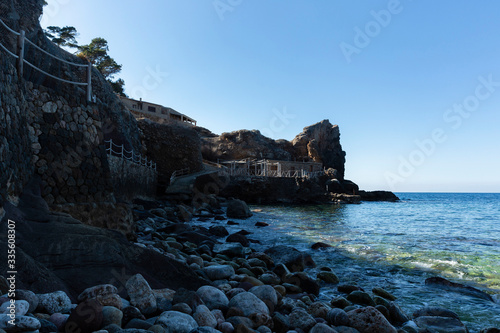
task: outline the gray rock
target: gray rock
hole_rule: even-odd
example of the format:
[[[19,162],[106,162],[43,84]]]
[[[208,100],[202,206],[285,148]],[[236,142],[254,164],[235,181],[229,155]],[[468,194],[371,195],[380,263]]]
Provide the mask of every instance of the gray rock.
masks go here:
[[[359,331],[354,328],[346,326],[338,326],[334,328],[336,329],[338,333],[360,333]]]
[[[311,333],[338,333],[336,330],[327,325],[322,323],[318,323],[308,332]]]
[[[166,329],[161,325],[154,325],[152,326],[147,330],[154,333],[166,333]]]
[[[194,312],[193,317],[199,326],[207,326],[213,328],[217,327],[217,320],[208,307],[204,305],[199,305],[196,309],[195,314]]]
[[[365,292],[357,290],[352,292],[347,296],[347,300],[355,304],[357,304],[369,306],[376,306],[375,302],[369,294]]]
[[[272,273],[263,273],[259,278],[264,284],[271,285],[277,285],[281,282],[279,277],[276,274]]]
[[[452,318],[459,319],[459,315],[454,312],[450,310],[442,308],[436,307],[425,307],[423,308],[418,310],[413,313],[413,318],[417,318],[421,316],[429,316],[444,317],[448,317]]]
[[[350,324],[349,316],[347,314],[344,310],[337,308],[332,308],[328,313],[326,319],[328,323],[333,325],[336,326],[349,326]]]
[[[184,303],[178,303],[174,305],[173,304],[171,311],[175,311],[183,313],[190,315],[192,314],[192,309],[188,304]]]
[[[39,300],[37,296],[34,292],[27,290],[17,290],[16,295],[16,299],[19,300],[24,300],[28,302],[30,306],[29,307],[28,313],[33,313],[36,309],[38,306]]]
[[[38,294],[39,303],[38,307],[50,314],[59,313],[67,313],[71,308],[72,303],[70,299],[67,294],[63,291],[56,291],[56,292],[44,294]]]
[[[135,318],[130,321],[129,321],[125,327],[125,329],[142,329],[147,330],[152,326],[151,323],[150,323],[145,320]]]
[[[244,316],[248,316],[253,313],[263,313],[269,316],[269,310],[266,304],[253,294],[249,292],[242,292],[233,297],[230,301],[228,306],[233,307],[239,310],[241,310]]]
[[[364,308],[354,310],[347,312],[350,322],[350,326],[356,329],[361,333],[371,333],[375,332],[384,333],[397,333],[397,331],[381,313],[373,307],[369,306]]]
[[[121,330],[123,329],[119,326],[114,324],[111,325],[110,325],[103,327],[103,331],[104,330],[108,331],[108,333],[116,333]]]
[[[277,294],[275,290],[272,286],[266,285],[262,285],[264,286],[257,286],[250,289],[249,292],[254,294],[256,296],[267,305],[268,308],[270,313],[274,312],[274,310],[276,307],[278,303],[278,298]]]
[[[216,244],[214,248],[214,252],[219,254],[226,255],[230,257],[243,257],[245,254],[245,248],[239,243],[225,243],[223,244]]]
[[[197,322],[190,316],[184,313],[179,312],[175,311],[168,311],[161,314],[156,320],[155,324],[159,324],[166,328],[167,333],[188,333],[192,330],[198,327]]]
[[[85,289],[78,297],[78,301],[81,302],[91,298],[95,298],[99,295],[102,295],[117,294],[117,288],[114,286],[110,284],[105,284],[103,285],[99,285]]]
[[[413,320],[420,329],[425,330],[432,332],[443,333],[468,333],[468,331],[464,324],[458,319],[447,317],[421,316]]]
[[[216,329],[211,327],[206,326],[204,327],[199,327],[194,329],[189,333],[220,333],[220,331]]]
[[[309,332],[310,329],[316,325],[316,321],[315,320],[305,309],[299,308],[295,308],[289,316],[288,318],[290,327],[295,329],[299,328],[305,332]]]
[[[0,307],[0,313],[5,314],[14,314],[17,316],[23,316],[28,313],[29,307],[30,309],[30,305],[27,301],[21,300],[16,300],[12,302],[10,300],[7,302],[3,303]]]
[[[308,312],[315,318],[321,318],[326,320],[328,312],[331,310],[331,307],[326,304],[326,303],[317,301],[319,302],[315,302],[308,307]]]
[[[69,315],[67,314],[61,314],[57,313],[50,316],[49,321],[50,321],[55,324],[59,331],[63,330],[64,327],[69,317]]]
[[[0,329],[8,331],[16,330],[19,331],[35,331],[40,329],[41,325],[40,321],[36,318],[25,316],[15,316],[15,326],[8,322],[13,319],[8,315],[4,314],[0,314]]]
[[[317,273],[317,278],[327,283],[334,284],[338,284],[340,281],[336,274],[332,272],[324,271]]]
[[[233,325],[229,322],[225,322],[221,323],[219,328],[222,333],[233,333],[234,329]]]
[[[235,199],[228,201],[227,206],[227,218],[245,219],[250,217],[253,215],[245,202],[241,200]]]
[[[280,264],[284,264],[291,272],[296,272],[303,271],[305,266],[304,256],[301,252],[294,248],[289,246],[282,245],[278,245],[270,248],[265,251],[266,254],[270,256],[276,265]],[[277,276],[281,276],[280,274],[276,272]]]
[[[221,280],[230,278],[231,276],[235,274],[234,268],[232,266],[228,265],[212,265],[214,266],[209,266],[204,268],[203,271],[206,273],[210,280],[214,281],[217,280]]]
[[[390,302],[390,303],[388,310],[391,318],[390,322],[398,326],[408,321],[409,319],[402,309],[401,309],[399,305],[394,302]]]
[[[44,319],[37,318],[39,321],[41,325],[40,330],[39,328],[40,333],[47,333],[54,332],[58,332],[58,330],[57,326],[48,320]]]
[[[104,306],[102,310],[103,315],[103,319],[102,326],[105,326],[113,324],[120,326],[122,325],[123,313],[120,309],[110,306]]]
[[[229,300],[225,294],[219,289],[212,286],[201,286],[196,292],[201,299],[210,310],[217,309],[223,309],[228,306]]]
[[[156,298],[155,294],[147,282],[140,273],[130,278],[126,283],[126,288],[131,301],[131,304],[136,307],[144,314],[150,314],[155,312],[157,308]]]
[[[373,294],[377,295],[390,301],[392,301],[396,300],[396,297],[391,294],[382,288],[378,287],[372,289]]]

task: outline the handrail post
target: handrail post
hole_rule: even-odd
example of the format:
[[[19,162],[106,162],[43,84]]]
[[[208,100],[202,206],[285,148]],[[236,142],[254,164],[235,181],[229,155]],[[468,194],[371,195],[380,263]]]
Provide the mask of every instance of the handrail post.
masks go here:
[[[90,102],[92,101],[92,65],[89,61],[87,68],[87,101]]]
[[[18,74],[21,79],[23,76],[24,61],[25,41],[25,31],[21,29],[18,39],[18,62],[17,64]]]

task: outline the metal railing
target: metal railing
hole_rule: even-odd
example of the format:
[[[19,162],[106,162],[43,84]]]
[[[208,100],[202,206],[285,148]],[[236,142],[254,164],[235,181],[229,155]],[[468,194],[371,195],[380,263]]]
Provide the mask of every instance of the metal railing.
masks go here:
[[[68,61],[52,54],[41,48],[27,38],[26,38],[24,30],[17,32],[6,25],[4,21],[0,19],[0,24],[8,31],[18,37],[17,48],[16,53],[11,52],[7,47],[0,42],[0,48],[2,49],[17,60],[17,69],[19,77],[23,77],[24,65],[25,64],[47,76],[60,81],[71,84],[81,86],[86,86],[86,97],[88,102],[92,102],[92,86],[91,79],[92,65],[90,62],[87,64],[80,64]],[[36,66],[24,58],[25,54],[25,45],[28,44],[33,47],[38,51],[43,53],[57,60],[69,65],[79,67],[87,67],[87,78],[86,82],[78,82],[64,79],[51,74]]]
[[[157,169],[156,163],[152,161],[147,159],[146,157],[142,157],[142,155],[134,153],[134,150],[129,151],[125,149],[124,145],[119,145],[115,144],[112,140],[106,140],[105,143],[107,144],[106,149],[107,153],[112,156],[119,157],[125,160],[127,160],[140,165],[151,168],[156,171]]]
[[[171,184],[178,178],[182,176],[184,176],[190,174],[190,168],[185,168],[183,169],[174,171],[171,176],[170,179],[170,184]]]

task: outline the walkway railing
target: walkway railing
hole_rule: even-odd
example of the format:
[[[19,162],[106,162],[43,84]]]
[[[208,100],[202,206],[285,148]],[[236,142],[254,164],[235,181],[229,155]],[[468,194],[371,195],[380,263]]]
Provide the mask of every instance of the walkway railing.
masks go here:
[[[190,168],[185,168],[183,169],[174,171],[171,176],[170,179],[170,184],[172,184],[175,180],[175,179],[180,177],[183,176],[190,174]]]
[[[151,168],[156,171],[157,169],[156,163],[152,161],[147,159],[146,157],[142,157],[142,155],[134,153],[134,150],[129,151],[125,149],[124,145],[119,145],[115,144],[112,140],[105,140],[107,154],[109,155],[119,157],[121,158],[143,166]]]
[[[4,27],[9,32],[17,36],[18,40],[16,53],[12,52],[4,45],[0,41],[0,48],[4,50],[8,54],[16,59],[17,59],[17,67],[18,75],[22,78],[25,64],[47,76],[66,83],[81,86],[86,86],[86,97],[88,102],[91,102],[92,98],[92,88],[91,79],[92,65],[91,63],[85,64],[80,64],[68,61],[58,57],[44,50],[24,36],[26,31],[22,30],[18,33],[6,25],[4,21],[0,19],[0,25]],[[26,43],[33,47],[38,51],[66,64],[78,67],[87,67],[87,75],[86,82],[80,82],[67,80],[56,76],[49,73],[36,66],[24,58],[25,54],[25,47]]]

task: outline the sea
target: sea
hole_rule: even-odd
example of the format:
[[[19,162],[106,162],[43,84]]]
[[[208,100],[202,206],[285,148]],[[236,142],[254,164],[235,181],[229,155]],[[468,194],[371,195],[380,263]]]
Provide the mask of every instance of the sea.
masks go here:
[[[425,306],[437,306],[455,311],[471,332],[479,332],[482,328],[493,327],[500,328],[500,194],[472,193],[396,193],[401,200],[397,202],[364,202],[358,205],[282,206],[252,206],[255,215],[247,220],[241,220],[239,226],[232,226],[230,231],[237,231],[243,228],[254,233],[247,237],[260,240],[261,244],[254,245],[258,248],[265,249],[274,245],[285,244],[310,253],[316,262],[317,267],[326,266],[331,267],[343,283],[355,284],[370,292],[373,287],[382,287],[397,296],[397,302],[408,315]],[[425,278],[437,276],[480,289],[493,296],[494,302],[453,291],[425,285]],[[319,298],[327,301],[339,294],[335,287],[325,286]],[[325,250],[312,250],[311,245],[316,242],[323,242],[333,246]],[[257,221],[267,222],[270,226],[262,228],[254,227]]]

